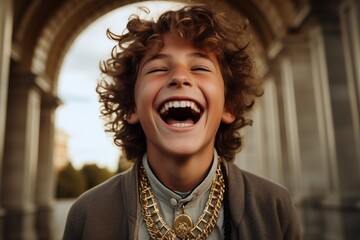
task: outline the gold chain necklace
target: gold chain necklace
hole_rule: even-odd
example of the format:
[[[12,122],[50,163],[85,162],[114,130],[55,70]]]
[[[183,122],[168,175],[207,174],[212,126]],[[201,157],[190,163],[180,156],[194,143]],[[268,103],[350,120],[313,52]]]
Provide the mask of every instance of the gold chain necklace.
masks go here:
[[[190,239],[206,239],[213,229],[217,221],[222,203],[225,187],[223,176],[221,170],[221,159],[219,158],[215,176],[213,180],[208,200],[202,214],[193,227],[191,218],[187,215],[183,213],[175,218],[172,229],[167,225],[161,216],[155,197],[153,193],[143,165],[140,162],[139,171],[139,176],[140,180],[139,189],[140,201],[142,214],[149,233],[152,239],[176,240],[176,238],[189,240]]]

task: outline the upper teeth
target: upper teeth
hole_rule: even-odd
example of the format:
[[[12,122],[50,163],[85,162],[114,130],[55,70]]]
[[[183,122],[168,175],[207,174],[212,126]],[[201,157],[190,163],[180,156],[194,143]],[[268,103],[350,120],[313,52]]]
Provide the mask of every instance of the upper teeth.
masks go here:
[[[183,100],[179,101],[170,101],[165,103],[160,110],[160,113],[163,114],[169,110],[169,108],[184,108],[189,107],[194,111],[198,113],[200,113],[200,109],[199,108],[196,104],[195,102],[187,100]]]

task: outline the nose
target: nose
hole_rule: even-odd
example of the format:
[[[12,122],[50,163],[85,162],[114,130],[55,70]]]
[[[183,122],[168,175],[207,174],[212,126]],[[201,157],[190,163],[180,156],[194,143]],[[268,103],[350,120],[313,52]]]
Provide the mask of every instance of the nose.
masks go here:
[[[173,72],[170,76],[168,86],[171,87],[179,88],[185,86],[192,86],[191,79],[185,66],[176,66],[175,68],[174,66]]]

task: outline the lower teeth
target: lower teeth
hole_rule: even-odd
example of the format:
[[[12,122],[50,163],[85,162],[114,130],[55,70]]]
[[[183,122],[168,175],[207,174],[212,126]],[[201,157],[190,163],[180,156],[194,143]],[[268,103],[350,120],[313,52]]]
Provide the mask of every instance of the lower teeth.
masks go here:
[[[180,127],[188,127],[194,125],[191,123],[174,123],[172,124],[171,125],[171,126]]]

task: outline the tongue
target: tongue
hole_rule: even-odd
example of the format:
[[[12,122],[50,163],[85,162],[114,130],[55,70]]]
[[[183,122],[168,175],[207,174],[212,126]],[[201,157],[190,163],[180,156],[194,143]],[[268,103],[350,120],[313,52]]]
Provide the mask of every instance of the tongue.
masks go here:
[[[180,123],[190,124],[193,125],[194,123],[194,122],[192,119],[188,119],[180,121],[179,120],[171,119],[167,119],[167,121],[166,121],[168,125],[174,125]]]

